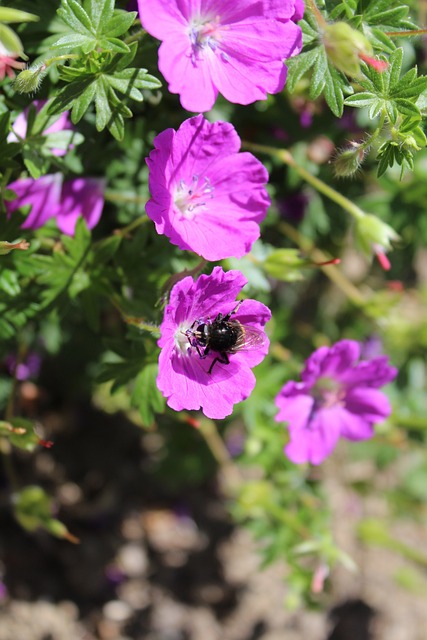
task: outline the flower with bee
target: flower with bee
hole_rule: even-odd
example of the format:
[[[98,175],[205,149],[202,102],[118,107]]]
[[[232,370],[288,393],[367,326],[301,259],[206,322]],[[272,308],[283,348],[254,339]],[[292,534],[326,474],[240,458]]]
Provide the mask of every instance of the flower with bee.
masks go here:
[[[270,310],[260,302],[249,299],[236,302],[236,297],[247,281],[241,272],[235,270],[224,272],[221,267],[215,267],[211,275],[201,275],[195,282],[192,277],[185,277],[173,287],[161,327],[161,337],[158,343],[161,348],[157,386],[167,399],[168,406],[176,410],[201,409],[208,418],[221,419],[232,413],[234,404],[247,398],[253,390],[256,380],[251,368],[260,363],[267,353],[269,342],[263,328],[271,316]]]

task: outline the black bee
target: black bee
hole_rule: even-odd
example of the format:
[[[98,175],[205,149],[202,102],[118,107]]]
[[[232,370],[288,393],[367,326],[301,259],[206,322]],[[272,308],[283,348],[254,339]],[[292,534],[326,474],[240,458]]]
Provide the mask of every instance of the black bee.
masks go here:
[[[210,352],[214,352],[218,354],[211,363],[208,373],[210,375],[216,362],[226,364],[230,364],[229,355],[242,350],[249,350],[261,347],[265,341],[265,334],[260,330],[251,326],[246,326],[237,320],[230,319],[232,315],[236,313],[243,301],[239,301],[237,305],[232,311],[225,315],[219,313],[213,321],[196,320],[191,327],[185,333],[191,346],[195,348],[200,358],[206,358]]]

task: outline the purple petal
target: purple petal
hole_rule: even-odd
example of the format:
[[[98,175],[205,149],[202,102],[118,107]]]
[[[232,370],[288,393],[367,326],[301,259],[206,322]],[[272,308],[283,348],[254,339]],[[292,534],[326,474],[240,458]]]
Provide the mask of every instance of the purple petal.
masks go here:
[[[358,342],[351,340],[343,340],[336,343],[331,347],[321,347],[314,352],[307,361],[305,368],[301,375],[302,380],[306,383],[311,385],[314,384],[319,377],[330,377],[338,380],[352,368],[359,358],[360,350],[360,346]]]
[[[375,423],[383,420],[391,414],[391,407],[388,398],[380,390],[373,388],[356,387],[349,390],[346,395],[345,402],[345,408],[353,414],[358,415],[365,420]]]
[[[340,434],[340,425],[339,416],[336,415],[335,409],[319,410],[309,423],[308,428],[297,429],[289,427],[291,440],[285,448],[285,452],[289,459],[296,463],[300,463],[309,462],[315,465],[320,464],[334,449],[338,441]]]
[[[104,199],[105,181],[101,179],[91,178],[77,178],[64,183],[61,196],[61,204],[57,216],[57,225],[61,232],[68,235],[73,235],[78,217],[81,215],[85,220],[89,229],[91,229],[99,222],[104,204]]]
[[[336,408],[335,410],[340,423],[341,436],[352,441],[358,441],[372,438],[374,434],[372,423],[368,421],[361,416],[355,414],[344,408]]]
[[[62,182],[62,175],[59,173],[42,176],[39,179],[27,178],[20,179],[8,185],[8,188],[15,192],[17,196],[15,200],[6,202],[6,209],[9,214],[19,208],[30,205],[30,211],[21,228],[36,229],[42,226],[51,218],[56,216],[58,212]]]
[[[387,356],[380,356],[370,360],[359,362],[354,368],[349,370],[341,376],[341,380],[349,386],[357,385],[361,385],[365,387],[373,387],[377,388],[391,382],[396,376],[398,372],[396,368],[389,365]]]

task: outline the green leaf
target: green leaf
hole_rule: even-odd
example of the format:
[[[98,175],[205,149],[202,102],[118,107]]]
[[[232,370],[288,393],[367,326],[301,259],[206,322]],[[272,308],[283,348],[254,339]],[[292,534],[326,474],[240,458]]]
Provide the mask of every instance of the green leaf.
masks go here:
[[[129,53],[129,47],[121,40],[117,38],[109,37],[104,37],[97,40],[97,45],[106,51],[112,51],[118,53]]]
[[[144,425],[151,426],[154,421],[155,414],[164,412],[165,400],[157,387],[156,379],[158,371],[158,367],[157,363],[151,363],[144,367],[135,380],[135,384],[131,398],[132,404],[137,407],[141,416]]]
[[[8,52],[13,53],[19,55],[23,53],[23,46],[21,41],[17,34],[9,27],[4,24],[0,24],[0,43],[4,49]]]
[[[105,37],[117,37],[122,35],[129,30],[136,18],[138,12],[128,12],[125,11],[121,12],[117,12],[105,25],[101,34]]]
[[[348,97],[343,101],[346,106],[360,107],[364,107],[371,106],[372,102],[376,100],[376,95],[371,92],[361,92]]]
[[[83,5],[87,13],[90,17],[93,27],[95,33],[99,34],[104,24],[105,26],[112,18],[114,11],[114,0],[85,0],[84,5]]]
[[[58,16],[75,32],[85,35],[95,35],[97,32],[93,29],[91,19],[87,13],[77,0],[62,0],[62,5],[57,12]]]
[[[53,43],[51,46],[52,49],[67,49],[65,50],[73,49],[79,47],[85,47],[85,49],[89,49],[89,51],[93,49],[97,46],[97,40],[91,35],[87,35],[76,33],[71,33],[63,36]]]
[[[17,272],[12,270],[3,268],[0,272],[0,290],[4,291],[8,296],[15,297],[20,293],[21,289],[19,282],[19,276]]]
[[[91,102],[94,100],[96,91],[96,83],[92,82],[89,86],[88,85],[80,96],[74,103],[72,108],[71,117],[73,124],[77,124],[85,114],[89,107]]]
[[[290,93],[293,93],[298,82],[307,71],[315,64],[318,53],[319,47],[302,53],[294,57],[287,61],[288,71],[287,86]]]
[[[0,22],[5,23],[17,23],[35,21],[39,21],[39,16],[28,12],[15,9],[8,7],[0,7]]]

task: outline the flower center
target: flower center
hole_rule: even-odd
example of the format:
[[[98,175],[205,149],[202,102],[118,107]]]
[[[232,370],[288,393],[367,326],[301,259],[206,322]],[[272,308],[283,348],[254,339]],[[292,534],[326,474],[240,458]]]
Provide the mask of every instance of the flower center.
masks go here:
[[[311,393],[315,401],[315,410],[332,408],[334,406],[343,406],[343,402],[345,398],[345,390],[340,382],[334,379],[326,377],[318,379],[316,383],[311,390]]]
[[[221,27],[220,20],[220,16],[217,16],[212,19],[209,18],[204,20],[200,17],[199,19],[195,19],[190,23],[189,36],[192,48],[191,59],[194,65],[203,58],[202,52],[205,50],[216,52],[222,37],[221,30],[225,27]],[[224,52],[220,52],[222,57],[226,55]]]
[[[206,206],[208,200],[213,198],[214,187],[212,186],[208,177],[204,177],[200,182],[198,175],[194,175],[189,186],[182,179],[174,193],[174,203],[184,217],[190,220]]]

